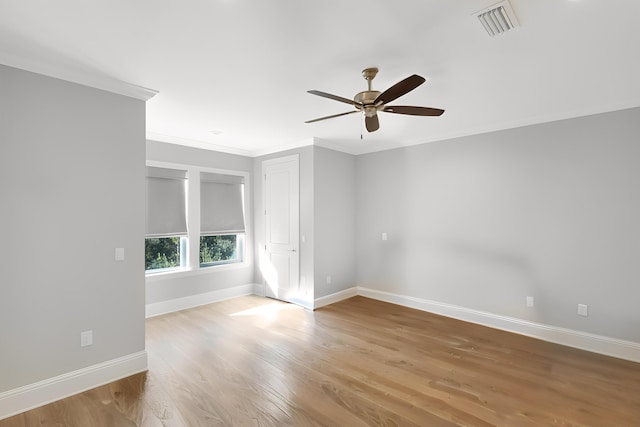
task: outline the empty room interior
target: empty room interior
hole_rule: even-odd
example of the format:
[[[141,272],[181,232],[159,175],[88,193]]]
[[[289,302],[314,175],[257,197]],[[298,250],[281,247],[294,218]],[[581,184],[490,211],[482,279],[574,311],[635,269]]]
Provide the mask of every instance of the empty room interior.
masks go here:
[[[0,249],[0,426],[570,426],[640,426],[640,25],[640,2],[625,0],[448,0],[268,2],[254,0],[124,1],[0,1],[0,219],[5,239]]]

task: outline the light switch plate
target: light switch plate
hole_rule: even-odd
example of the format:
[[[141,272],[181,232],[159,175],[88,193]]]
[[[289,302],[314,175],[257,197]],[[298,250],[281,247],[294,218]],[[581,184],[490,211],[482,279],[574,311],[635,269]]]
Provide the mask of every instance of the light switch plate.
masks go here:
[[[115,261],[124,261],[125,257],[124,252],[124,248],[115,248]]]
[[[93,334],[92,330],[87,330],[89,331],[84,331],[80,333],[81,342],[80,344],[82,348],[83,347],[89,346],[93,344]]]
[[[585,304],[578,304],[578,315],[586,317],[588,316],[588,306]]]

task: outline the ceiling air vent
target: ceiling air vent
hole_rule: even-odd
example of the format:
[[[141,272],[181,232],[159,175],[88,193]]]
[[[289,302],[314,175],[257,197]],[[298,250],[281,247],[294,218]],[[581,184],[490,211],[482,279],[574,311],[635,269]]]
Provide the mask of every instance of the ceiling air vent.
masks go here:
[[[490,36],[494,36],[508,31],[520,25],[519,24],[511,6],[507,0],[504,0],[474,14],[478,19]]]

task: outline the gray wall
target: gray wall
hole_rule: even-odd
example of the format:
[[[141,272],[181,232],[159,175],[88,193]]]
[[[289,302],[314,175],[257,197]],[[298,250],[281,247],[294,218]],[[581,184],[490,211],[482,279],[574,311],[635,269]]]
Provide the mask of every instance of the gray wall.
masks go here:
[[[144,161],[145,105],[142,101],[0,65],[0,195],[2,202],[0,213],[3,241],[0,251],[0,392],[12,389],[102,362],[144,350],[144,268],[145,174]],[[94,345],[80,348],[80,331],[94,330]],[[115,247],[125,247],[125,262],[114,262]]]
[[[640,311],[636,308],[640,297],[640,168],[637,163],[640,158],[640,108],[427,144],[357,157],[357,279],[359,285],[385,291],[632,341],[640,343]],[[577,303],[589,304],[589,318],[578,317]],[[526,295],[535,296],[535,308],[525,308]],[[389,241],[381,241],[380,232],[388,232]]]
[[[307,146],[299,148],[262,156],[254,158],[254,213],[255,259],[259,259],[259,255],[265,244],[265,231],[264,216],[262,164],[264,160],[283,157],[297,154],[299,158],[300,224],[300,239],[305,236],[305,243],[300,242],[299,253],[299,269],[301,289],[305,290],[309,304],[313,302],[314,277],[314,165],[314,146]],[[264,280],[257,262],[254,270],[256,283],[262,284]]]
[[[251,249],[253,245],[253,232],[248,232],[245,237],[245,244],[247,248],[247,257],[245,267],[228,269],[224,268],[220,269],[212,268],[200,274],[188,275],[169,275],[147,279],[146,290],[146,303],[150,304],[193,295],[254,283],[253,276],[254,272],[253,253]],[[147,141],[146,148],[146,156],[147,160],[159,161],[211,168],[222,169],[252,173],[253,162],[251,158],[243,156],[193,148],[172,144],[153,141]],[[250,210],[246,216],[247,226],[252,230],[252,216]],[[253,199],[251,187],[249,186],[249,200]]]
[[[314,146],[314,252],[315,256],[314,265],[314,294],[316,298],[332,294],[354,286],[356,275],[355,242],[356,208],[355,204],[356,156],[320,147]],[[331,276],[331,283],[327,284],[327,276]]]

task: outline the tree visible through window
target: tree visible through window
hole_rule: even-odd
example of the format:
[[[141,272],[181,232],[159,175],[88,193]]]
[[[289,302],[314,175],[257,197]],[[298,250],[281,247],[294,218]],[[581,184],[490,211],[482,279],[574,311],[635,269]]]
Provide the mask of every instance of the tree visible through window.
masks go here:
[[[238,254],[241,253],[240,240],[236,234],[232,235],[200,236],[200,264],[203,265],[215,263],[222,263],[240,261]]]
[[[145,238],[145,270],[151,270],[169,268],[181,267],[183,263],[181,261],[181,239],[185,239],[180,237],[163,237],[159,238]]]

